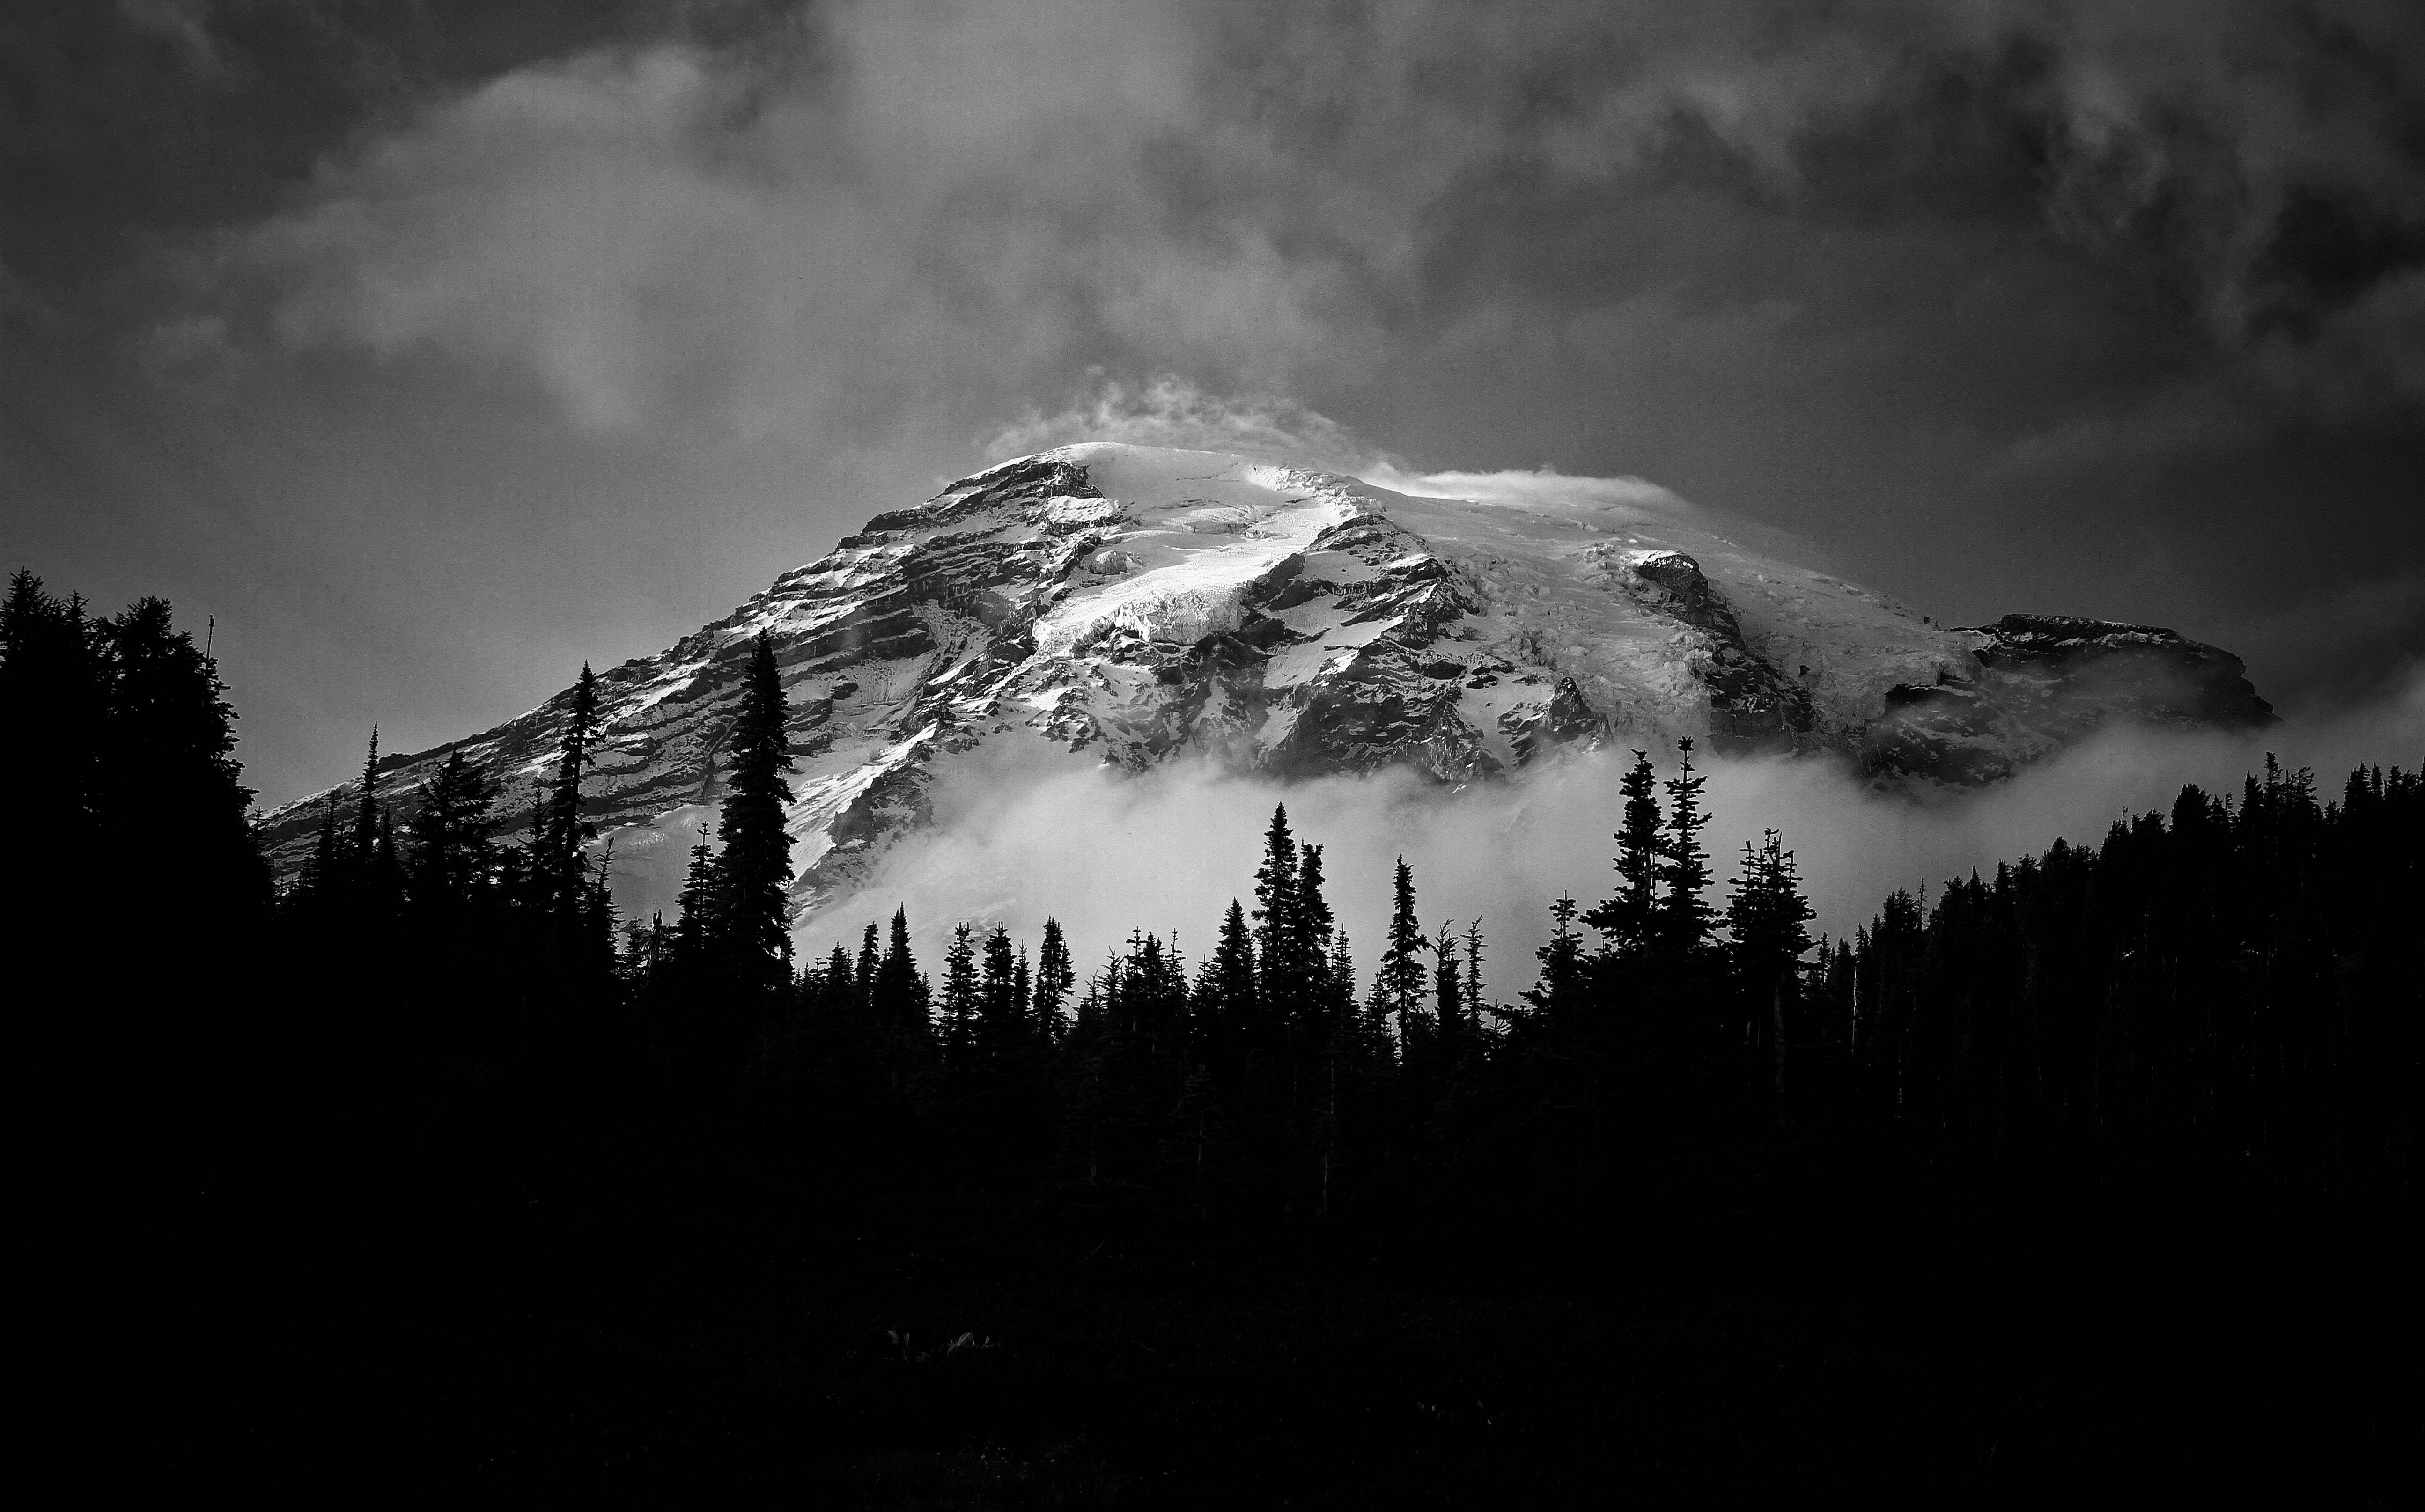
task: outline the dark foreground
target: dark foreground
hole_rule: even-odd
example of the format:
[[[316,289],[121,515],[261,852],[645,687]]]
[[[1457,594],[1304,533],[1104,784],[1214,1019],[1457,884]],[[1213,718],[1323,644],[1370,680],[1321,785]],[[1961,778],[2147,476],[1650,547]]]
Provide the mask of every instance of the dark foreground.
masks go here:
[[[168,1251],[205,1257],[163,1297],[176,1457],[221,1484],[313,1488],[727,1490],[812,1504],[887,1507],[1554,1505],[1802,1488],[1910,1500],[2259,1491],[2381,1505],[2413,1433],[2403,1378],[2417,1342],[2412,1250],[2392,1212],[2273,1193],[2059,1184],[1990,1206],[1952,1200],[1910,1172],[1855,1186],[1792,1175],[1791,1149],[1554,1218],[1473,1212],[1348,1228],[1309,1222],[1248,1229],[1158,1211],[1132,1189],[1070,1186],[1015,1202],[924,1193],[766,1191],[745,1173],[666,1165],[649,1187],[581,1193],[465,1156],[368,1186],[299,1228],[278,1216],[292,1193],[238,1190],[192,1206]]]

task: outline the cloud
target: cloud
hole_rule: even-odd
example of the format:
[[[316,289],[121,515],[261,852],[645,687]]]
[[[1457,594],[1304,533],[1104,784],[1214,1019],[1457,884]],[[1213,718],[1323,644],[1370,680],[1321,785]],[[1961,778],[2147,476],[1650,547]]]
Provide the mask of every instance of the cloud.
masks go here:
[[[1280,394],[1211,394],[1181,377],[1165,374],[1133,389],[1114,379],[1100,379],[1094,390],[1051,417],[1034,411],[984,440],[987,456],[999,460],[1079,442],[1100,441],[1228,453],[1346,474],[1400,493],[1539,509],[1590,505],[1628,505],[1677,516],[1694,513],[1693,506],[1673,491],[1637,476],[1598,477],[1566,474],[1553,467],[1487,471],[1413,471],[1405,459],[1379,450],[1333,420]]]
[[[1536,509],[1590,505],[1627,505],[1678,517],[1694,513],[1691,504],[1667,488],[1636,476],[1607,478],[1566,474],[1548,465],[1533,470],[1513,470],[1486,472],[1447,471],[1408,474],[1384,463],[1369,467],[1358,474],[1367,482],[1403,493]]]
[[[1383,8],[1220,7],[1041,0],[1021,6],[868,2],[782,20],[733,46],[637,45],[526,68],[421,108],[327,162],[295,207],[227,243],[219,270],[265,279],[282,339],[399,358],[426,351],[536,378],[579,426],[613,431],[700,406],[746,431],[894,413],[941,386],[1026,404],[1084,368],[1188,372],[1215,386],[1280,393],[1359,379],[1511,307],[1524,324],[1623,346],[1641,309],[1681,310],[1677,280],[1702,280],[1691,319],[1658,327],[1710,360],[1738,363],[1796,338],[1809,312],[1768,291],[1710,287],[1689,261],[1630,294],[1517,262],[1542,215],[1694,193],[1828,224],[1951,213],[1932,200],[2019,184],[2001,209],[2184,300],[2281,406],[2415,405],[2424,347],[2405,279],[2425,258],[2425,179],[2407,120],[2419,82],[2420,25],[2391,6],[1871,4],[1813,16],[1769,4],[1546,5],[1516,16],[1453,3]],[[1531,185],[1522,213],[1502,214],[1496,183]]]
[[[922,957],[932,965],[956,921],[1001,922],[1032,942],[1048,914],[1064,924],[1082,963],[1098,962],[1136,929],[1177,934],[1192,954],[1203,952],[1230,897],[1250,899],[1262,827],[1282,803],[1300,839],[1324,845],[1330,899],[1369,978],[1384,934],[1393,863],[1401,854],[1413,866],[1424,923],[1482,921],[1492,950],[1486,977],[1502,1000],[1530,984],[1552,899],[1570,894],[1589,905],[1608,893],[1623,754],[1591,756],[1453,792],[1405,772],[1280,784],[1180,760],[1133,776],[1028,742],[998,741],[946,768],[933,788],[935,827],[896,848],[862,893],[802,922],[800,948],[820,955],[899,905],[907,909]],[[1710,845],[1721,878],[1731,874],[1742,844],[1774,826],[1795,852],[1821,927],[1841,937],[1869,920],[1890,890],[1927,888],[2045,849],[2058,837],[2094,846],[2125,813],[2167,808],[2186,782],[2231,795],[2269,752],[2314,771],[2327,798],[2355,763],[2425,764],[2425,666],[2381,700],[2358,711],[2240,735],[2189,735],[2145,728],[2113,729],[1997,787],[1928,804],[1879,792],[1833,761],[1804,758],[1720,759],[1709,765]]]
[[[1178,375],[1162,374],[1134,389],[1110,378],[1063,410],[1049,417],[1035,410],[984,440],[983,449],[991,459],[1004,459],[1084,440],[1230,453],[1327,470],[1359,473],[1370,468],[1389,468],[1392,461],[1335,422],[1281,394],[1210,394]]]

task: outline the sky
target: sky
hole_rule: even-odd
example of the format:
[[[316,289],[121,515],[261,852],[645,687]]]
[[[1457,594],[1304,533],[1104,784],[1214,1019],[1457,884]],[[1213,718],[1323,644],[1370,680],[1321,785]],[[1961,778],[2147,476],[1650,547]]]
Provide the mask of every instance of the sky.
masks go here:
[[[485,729],[600,666],[661,649],[859,526],[1005,453],[1086,435],[1207,442],[1400,476],[1533,470],[1647,484],[1801,537],[1823,565],[1957,625],[2029,611],[2161,624],[2242,655],[2266,697],[2321,718],[2413,676],[2425,626],[2425,10],[2411,3],[1464,4],[1081,3],[618,4],[610,0],[100,0],[0,9],[0,556],[107,609],[155,592],[214,635],[262,802],[291,800],[353,771],[371,724],[399,751]]]

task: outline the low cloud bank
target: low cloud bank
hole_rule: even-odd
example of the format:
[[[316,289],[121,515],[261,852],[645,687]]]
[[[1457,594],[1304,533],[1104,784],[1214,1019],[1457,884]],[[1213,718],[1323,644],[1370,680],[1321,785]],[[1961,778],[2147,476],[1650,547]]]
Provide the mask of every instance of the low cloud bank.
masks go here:
[[[922,962],[932,970],[955,921],[1002,922],[1032,944],[1047,915],[1058,916],[1089,970],[1134,929],[1177,935],[1192,959],[1206,950],[1230,897],[1252,904],[1253,875],[1274,804],[1284,803],[1298,838],[1324,845],[1328,895],[1367,977],[1378,959],[1395,857],[1412,864],[1425,925],[1481,918],[1489,945],[1486,979],[1502,999],[1530,985],[1551,899],[1567,892],[1588,906],[1607,894],[1623,752],[1594,754],[1511,780],[1449,793],[1405,772],[1281,784],[1178,762],[1137,776],[1091,768],[1036,745],[1003,741],[972,755],[938,776],[934,828],[896,848],[863,891],[804,921],[799,945],[819,956],[905,904]],[[2271,750],[2290,767],[2311,767],[2327,797],[2358,761],[2416,767],[2425,758],[2425,668],[2416,669],[2394,696],[2356,713],[2240,735],[2188,735],[2140,728],[2112,731],[1989,790],[1924,803],[1873,792],[1838,764],[1807,759],[1722,759],[1709,763],[1710,845],[1723,878],[1744,841],[1774,826],[1796,852],[1823,929],[1842,935],[1869,919],[1890,890],[1926,886],[2047,848],[2057,836],[2094,845],[2124,812],[2167,807],[2185,782],[2232,793]],[[1653,753],[1672,776],[1672,753]]]

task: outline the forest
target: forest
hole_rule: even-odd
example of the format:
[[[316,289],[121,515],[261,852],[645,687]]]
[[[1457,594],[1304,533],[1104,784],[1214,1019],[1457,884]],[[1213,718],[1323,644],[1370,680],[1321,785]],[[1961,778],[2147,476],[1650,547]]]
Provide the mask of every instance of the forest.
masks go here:
[[[747,662],[715,841],[696,850],[675,917],[618,918],[583,798],[601,737],[587,668],[549,780],[511,801],[458,755],[421,790],[384,788],[375,731],[361,778],[328,797],[314,853],[281,883],[260,853],[217,666],[156,597],[104,617],[19,571],[0,613],[0,698],[19,842],[8,912],[57,1292],[81,1341],[59,1356],[68,1377],[160,1405],[172,1458],[261,1478],[328,1460],[448,1485],[734,1483],[846,1504],[898,1506],[1559,1504],[1659,1488],[1710,1494],[1812,1480],[1912,1495],[2112,1484],[2366,1486],[2406,1430],[2367,1377],[2413,1343],[2417,923],[2425,916],[2425,778],[2369,764],[2330,788],[2279,765],[1981,873],[1887,897],[1850,939],[1816,938],[1787,836],[1712,857],[1691,741],[1666,768],[1632,752],[1611,835],[1604,897],[1546,900],[1553,933],[1533,961],[1497,961],[1480,930],[1423,918],[1420,878],[1399,863],[1387,937],[1352,943],[1335,926],[1321,837],[1293,830],[1279,788],[1261,856],[1194,960],[1152,919],[1103,961],[1078,961],[1053,920],[956,922],[939,960],[919,961],[898,910],[809,959],[793,958],[786,692],[763,636]]]

